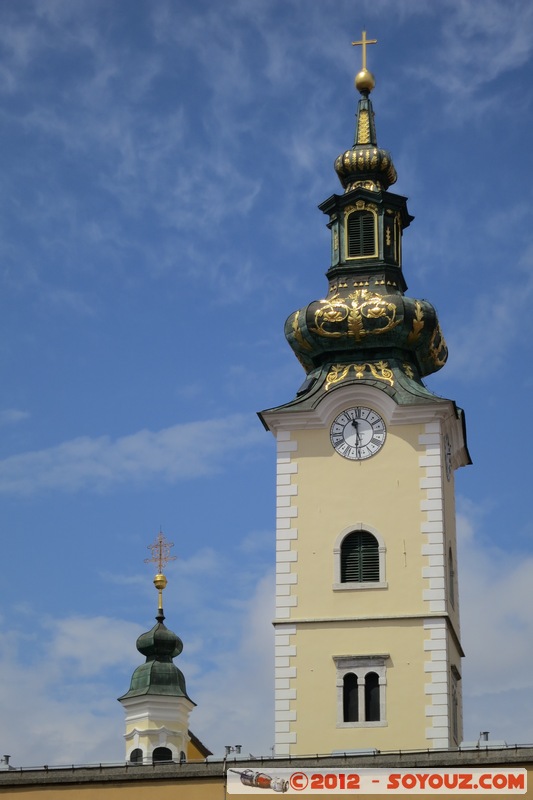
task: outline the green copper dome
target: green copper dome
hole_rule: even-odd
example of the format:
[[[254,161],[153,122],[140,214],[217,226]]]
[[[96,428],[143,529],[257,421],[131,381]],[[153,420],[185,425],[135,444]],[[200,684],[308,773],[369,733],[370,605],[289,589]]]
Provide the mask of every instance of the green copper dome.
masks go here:
[[[339,291],[326,299],[312,302],[289,317],[285,326],[285,334],[290,345],[307,372],[327,362],[362,360],[398,356],[422,377],[439,370],[447,359],[447,350],[433,306],[427,301],[408,298],[398,293],[372,291],[367,288],[355,288],[351,291]]]
[[[137,640],[136,646],[139,652],[146,656],[147,660],[156,658],[161,661],[167,660],[171,660],[182,652],[183,648],[183,644],[180,638],[166,627],[161,620],[148,632],[141,634]]]
[[[180,638],[163,624],[164,617],[161,608],[157,618],[157,624],[149,631],[140,635],[136,644],[138,651],[146,656],[146,662],[138,667],[134,672],[132,677],[129,691],[119,699],[150,694],[157,695],[182,696],[190,699],[187,694],[184,675],[173,662],[174,658],[182,652],[183,644]]]

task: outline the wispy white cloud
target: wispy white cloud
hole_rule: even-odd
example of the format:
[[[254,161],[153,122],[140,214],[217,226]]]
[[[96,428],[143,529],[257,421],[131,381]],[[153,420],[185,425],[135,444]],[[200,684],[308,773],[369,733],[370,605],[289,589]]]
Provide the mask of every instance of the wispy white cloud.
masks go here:
[[[490,291],[477,295],[470,309],[446,336],[450,351],[446,377],[470,381],[478,379],[486,374],[486,364],[484,356],[489,353],[492,367],[496,369],[502,364],[510,350],[529,327],[524,324],[533,294],[533,280],[524,279],[520,292],[507,284],[491,287]]]
[[[45,306],[65,309],[67,311],[83,316],[93,316],[95,313],[95,307],[87,295],[79,291],[70,290],[63,287],[58,288],[50,288],[46,289],[40,299]]]
[[[213,654],[211,670],[202,672],[200,681],[196,681],[197,686],[195,700],[198,704],[191,718],[191,727],[205,738],[206,743],[216,754],[223,754],[225,745],[241,744],[246,755],[251,752],[255,755],[270,755],[273,739],[273,666],[274,660],[272,619],[274,590],[273,574],[268,573],[258,581],[254,594],[248,601],[245,615],[239,620],[237,634],[230,639],[234,644],[232,648]],[[220,719],[225,721],[222,729],[219,723]]]
[[[143,430],[114,440],[107,436],[95,438],[80,437],[45,450],[36,451],[10,457],[0,461],[0,493],[25,494],[46,490],[74,491],[82,489],[103,490],[128,482],[145,482],[155,478],[169,482],[208,475],[219,470],[227,457],[241,450],[245,453],[250,444],[264,443],[264,438],[254,419],[238,415],[222,419],[215,419],[177,425],[158,431]]]
[[[39,167],[47,176],[47,184],[54,186],[54,202],[40,205],[38,196],[24,199],[24,223],[40,241],[40,245],[63,274],[101,263],[107,254],[111,269],[127,260],[148,269],[165,261],[161,236],[150,235],[150,247],[138,230],[139,219],[144,234],[147,226],[164,227],[169,249],[175,253],[186,251],[189,241],[197,246],[196,232],[199,218],[208,218],[210,225],[203,228],[203,238],[220,239],[219,225],[237,210],[244,215],[253,207],[261,181],[250,176],[247,164],[241,164],[239,134],[246,118],[237,111],[242,101],[239,85],[249,77],[239,48],[234,52],[235,64],[222,82],[232,100],[222,127],[217,121],[219,114],[209,114],[203,122],[190,105],[186,114],[183,103],[191,90],[189,77],[178,69],[172,78],[174,86],[173,103],[154,114],[149,112],[160,83],[168,80],[161,57],[146,49],[138,51],[113,35],[113,27],[100,24],[105,3],[90,6],[57,2],[35,7],[35,16],[4,14],[1,38],[8,54],[3,61],[6,80],[23,100],[14,110],[8,106],[1,111],[14,131],[35,137],[39,144]],[[50,57],[50,41],[54,42],[54,57],[63,65],[61,87],[50,83],[46,99],[34,92],[34,74]],[[16,193],[21,172],[33,171],[31,158],[14,164]],[[26,243],[12,256],[19,269],[25,262]],[[219,81],[224,71],[224,58],[215,70],[212,60],[207,65]],[[47,280],[39,263],[33,265],[46,285]],[[194,13],[193,22],[202,27],[202,15]],[[147,7],[147,37],[150,41],[150,13]],[[72,171],[77,177],[72,183],[64,178]],[[119,223],[116,204],[126,216]],[[197,37],[197,46],[206,41],[203,33]],[[238,258],[229,258],[226,271]],[[232,39],[221,37],[223,47]],[[200,124],[202,137],[194,130]],[[233,286],[241,280],[236,274]],[[134,219],[134,229],[127,226]]]
[[[73,616],[45,621],[45,627],[50,631],[51,639],[48,645],[50,663],[55,663],[57,668],[56,679],[70,684],[69,675],[74,672],[78,681],[101,675],[108,669],[131,663],[134,657],[132,646],[141,631],[138,625],[120,620],[102,616],[94,617]]]
[[[3,627],[2,634],[9,643],[0,656],[0,707],[0,739],[8,745],[15,764],[30,766],[48,763],[93,763],[105,760],[107,752],[110,761],[123,760],[123,715],[115,699],[118,693],[106,670],[127,671],[134,668],[136,658],[131,646],[139,632],[138,626],[126,621],[106,617],[90,618],[73,617],[53,620],[42,617],[34,610],[31,616],[31,638],[23,627],[16,629]]]
[[[23,410],[11,408],[9,409],[0,410],[0,426],[7,426],[15,424],[29,418],[29,412]]]
[[[533,53],[533,44],[530,34],[530,27],[533,21],[533,6],[520,0],[509,0],[503,3],[498,0],[485,0],[482,5],[465,0],[446,0],[447,13],[441,17],[442,45],[436,66],[430,66],[426,63],[417,67],[412,72],[430,81],[456,100],[467,96],[471,102],[476,102],[478,111],[490,109],[495,98],[475,97],[480,87],[493,83],[497,78],[525,64]]]
[[[476,740],[480,730],[490,730],[493,738],[507,740],[509,744],[533,742],[533,723],[530,716],[523,714],[523,708],[531,708],[530,702],[533,697],[533,678],[530,667],[533,657],[533,614],[531,602],[531,587],[533,583],[533,555],[528,552],[513,551],[488,541],[481,535],[486,519],[486,511],[463,500],[461,512],[458,516],[459,556],[459,577],[461,592],[462,638],[466,653],[463,672],[467,729],[465,735],[467,740]]]

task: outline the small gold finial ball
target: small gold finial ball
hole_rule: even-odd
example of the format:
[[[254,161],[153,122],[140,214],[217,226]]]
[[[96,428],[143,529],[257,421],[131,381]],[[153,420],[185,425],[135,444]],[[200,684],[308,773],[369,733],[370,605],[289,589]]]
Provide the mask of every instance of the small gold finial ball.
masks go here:
[[[160,573],[155,576],[155,577],[153,581],[155,587],[159,590],[163,590],[167,585],[167,580],[164,574]]]
[[[366,91],[370,92],[374,89],[375,85],[375,79],[373,75],[370,71],[365,68],[358,73],[355,78],[355,86],[357,90],[361,92]]]

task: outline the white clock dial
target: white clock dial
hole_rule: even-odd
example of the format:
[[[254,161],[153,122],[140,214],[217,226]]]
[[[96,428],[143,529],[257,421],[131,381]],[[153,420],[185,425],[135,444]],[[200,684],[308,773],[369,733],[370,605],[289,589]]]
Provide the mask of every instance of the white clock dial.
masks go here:
[[[331,426],[330,433],[331,443],[337,453],[350,460],[364,460],[376,454],[383,446],[386,436],[386,427],[383,419],[376,411],[367,407],[354,407],[345,410],[336,417]]]

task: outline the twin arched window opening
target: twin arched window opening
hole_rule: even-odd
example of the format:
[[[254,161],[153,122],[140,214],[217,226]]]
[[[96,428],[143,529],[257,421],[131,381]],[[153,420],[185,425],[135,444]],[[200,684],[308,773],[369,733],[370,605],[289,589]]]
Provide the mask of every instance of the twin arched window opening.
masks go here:
[[[369,672],[363,677],[359,677],[351,672],[344,675],[343,684],[343,722],[380,722],[380,694],[379,677],[376,672]]]

